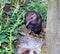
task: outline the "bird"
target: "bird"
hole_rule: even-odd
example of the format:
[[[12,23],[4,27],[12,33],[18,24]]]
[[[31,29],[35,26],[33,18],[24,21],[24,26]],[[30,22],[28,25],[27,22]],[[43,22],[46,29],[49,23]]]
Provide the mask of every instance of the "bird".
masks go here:
[[[33,30],[33,32],[34,32],[36,37],[38,37],[42,30],[42,18],[41,14],[37,13],[39,12],[33,11],[29,11],[25,14],[24,18],[24,22],[28,32],[27,33],[29,36]]]

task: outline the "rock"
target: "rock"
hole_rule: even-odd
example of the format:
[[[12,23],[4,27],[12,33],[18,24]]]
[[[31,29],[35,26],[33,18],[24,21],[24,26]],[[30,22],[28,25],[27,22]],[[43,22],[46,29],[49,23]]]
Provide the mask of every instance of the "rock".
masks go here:
[[[15,53],[16,54],[23,54],[23,52],[27,51],[27,48],[29,50],[29,54],[33,53],[32,54],[34,53],[39,54],[41,54],[41,49],[43,45],[45,42],[40,40],[36,38],[31,35],[27,35],[22,37],[20,35],[19,39],[19,43],[16,48]]]

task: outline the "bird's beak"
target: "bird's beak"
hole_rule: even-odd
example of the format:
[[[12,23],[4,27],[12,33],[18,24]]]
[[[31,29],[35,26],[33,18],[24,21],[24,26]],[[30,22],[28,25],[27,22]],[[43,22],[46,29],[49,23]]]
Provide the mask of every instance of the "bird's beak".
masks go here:
[[[28,21],[26,24],[27,27],[31,21]]]
[[[34,17],[33,19],[31,19],[26,23],[26,26],[28,26],[30,22],[36,19],[36,17],[34,13],[31,17]],[[35,17],[34,16],[35,16]]]

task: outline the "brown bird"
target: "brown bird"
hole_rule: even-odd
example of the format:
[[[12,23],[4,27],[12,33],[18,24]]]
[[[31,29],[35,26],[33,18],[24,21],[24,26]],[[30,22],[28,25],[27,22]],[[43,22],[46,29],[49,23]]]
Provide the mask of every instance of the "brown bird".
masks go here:
[[[34,32],[37,37],[38,37],[38,36],[42,30],[42,19],[41,14],[38,14],[40,13],[33,11],[29,11],[31,12],[26,13],[25,17],[24,22],[28,31],[28,34],[30,34],[32,30]]]

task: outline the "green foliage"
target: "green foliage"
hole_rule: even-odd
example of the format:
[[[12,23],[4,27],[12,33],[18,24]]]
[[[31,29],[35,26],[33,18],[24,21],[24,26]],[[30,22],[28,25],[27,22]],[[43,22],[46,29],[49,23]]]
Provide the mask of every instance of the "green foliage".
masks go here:
[[[7,3],[8,4],[12,3],[7,0],[0,0],[0,4],[1,2],[5,4]]]
[[[0,0],[0,46],[1,48],[0,48],[0,54],[3,54],[6,53],[6,54],[12,54],[11,51],[14,53],[14,50],[13,49],[15,48],[12,46],[12,42],[16,41],[18,38],[17,38],[17,34],[20,33],[23,36],[27,34],[21,31],[20,27],[21,28],[21,25],[23,25],[24,24],[24,16],[28,11],[36,11],[39,12],[42,15],[42,20],[43,20],[42,26],[43,25],[44,28],[44,23],[46,19],[46,15],[47,15],[47,9],[48,7],[47,6],[48,6],[48,1],[47,0],[31,0],[27,4],[26,6],[22,3],[21,2],[18,3],[16,0],[12,0],[12,7],[10,8],[11,10],[9,12],[7,12],[4,9],[5,4],[10,4],[11,2],[9,2],[8,0]],[[6,13],[8,17],[6,18],[3,17],[3,16]],[[5,46],[5,44],[8,46]],[[4,46],[2,44],[4,44]],[[14,1],[16,1],[14,2]],[[23,2],[23,1],[22,1]],[[5,44],[4,44],[5,43]],[[4,48],[3,48],[4,47]],[[13,49],[12,49],[13,48]]]
[[[23,36],[27,35],[25,34],[27,33],[21,32],[19,33]]]

